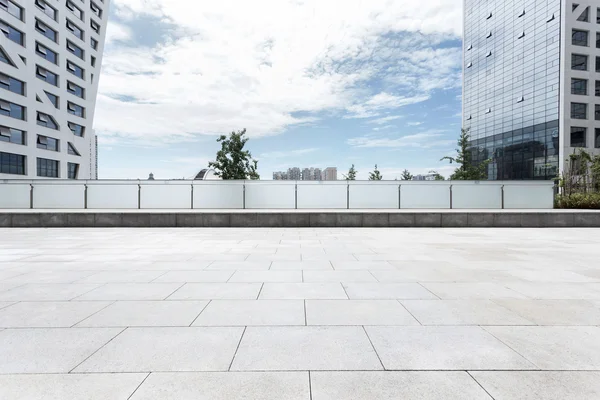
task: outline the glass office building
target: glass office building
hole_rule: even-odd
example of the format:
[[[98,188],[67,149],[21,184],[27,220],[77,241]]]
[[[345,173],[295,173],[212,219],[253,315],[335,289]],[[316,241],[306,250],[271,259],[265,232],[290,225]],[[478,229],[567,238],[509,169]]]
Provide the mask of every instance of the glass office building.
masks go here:
[[[585,147],[591,152],[599,152],[600,145],[600,6],[592,0],[574,2],[563,0],[465,0],[464,41],[463,126],[470,130],[473,157],[475,161],[492,160],[488,166],[488,179],[497,180],[532,179],[552,179],[562,170],[566,158],[576,147]]]

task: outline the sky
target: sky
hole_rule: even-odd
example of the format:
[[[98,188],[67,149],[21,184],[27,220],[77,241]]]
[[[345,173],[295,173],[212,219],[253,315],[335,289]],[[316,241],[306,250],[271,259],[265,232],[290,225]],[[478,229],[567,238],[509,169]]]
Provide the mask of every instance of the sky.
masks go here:
[[[338,167],[338,179],[354,163],[359,179],[366,179],[376,163],[385,180],[399,177],[404,168],[417,175],[435,170],[448,177],[455,167],[439,159],[454,152],[461,125],[462,0],[218,0],[112,0],[94,121],[99,144],[99,179],[146,179],[151,171],[157,179],[191,178],[211,161],[220,147],[217,136],[246,128],[250,139],[246,146],[258,163],[261,179],[272,179],[272,172],[295,167]]]

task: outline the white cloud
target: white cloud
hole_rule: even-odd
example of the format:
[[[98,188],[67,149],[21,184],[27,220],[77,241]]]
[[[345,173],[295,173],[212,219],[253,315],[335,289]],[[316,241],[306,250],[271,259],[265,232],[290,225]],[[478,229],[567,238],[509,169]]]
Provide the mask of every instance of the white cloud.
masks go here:
[[[398,119],[403,118],[403,116],[399,116],[398,115],[394,116],[391,116],[383,117],[368,121],[370,123],[374,124],[383,125],[387,123]]]
[[[351,146],[361,148],[400,148],[404,147],[427,148],[447,146],[455,141],[444,139],[444,130],[438,130],[434,129],[418,133],[399,137],[395,136],[394,138],[369,135],[347,139],[347,143]]]
[[[345,0],[342,6],[338,0],[255,0],[250,2],[238,0],[203,1],[181,0],[114,0],[115,13],[124,24],[110,22],[94,125],[101,135],[157,142],[191,140],[194,136],[226,132],[247,127],[250,137],[278,134],[290,126],[314,122],[321,111],[344,111],[354,118],[380,117],[380,113],[427,100],[434,89],[453,87],[460,62],[460,49],[432,49],[445,39],[460,37],[462,20],[461,0],[425,0],[418,2]],[[126,24],[140,15],[153,16],[177,28],[178,38],[165,41],[153,47],[132,47],[128,45],[136,36]],[[386,84],[384,92],[364,84],[375,77]],[[399,35],[397,39],[390,39],[390,35]],[[406,90],[395,90],[402,85]]]
[[[288,158],[296,156],[303,155],[315,152],[319,150],[318,148],[307,148],[303,149],[299,149],[287,151],[276,151],[264,153],[260,154],[256,159],[269,159]]]
[[[417,121],[413,122],[408,122],[407,125],[410,126],[419,126],[423,124],[423,122],[420,122]]]

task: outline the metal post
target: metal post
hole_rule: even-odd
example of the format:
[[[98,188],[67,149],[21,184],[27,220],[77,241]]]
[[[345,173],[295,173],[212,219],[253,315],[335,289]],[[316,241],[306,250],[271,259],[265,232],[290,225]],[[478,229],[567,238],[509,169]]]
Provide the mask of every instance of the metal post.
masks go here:
[[[244,180],[243,187],[243,209],[247,208],[246,207],[246,187],[245,182]]]
[[[33,201],[33,191],[34,187],[33,184],[30,184],[30,209],[32,209],[34,208]]]
[[[141,209],[141,184],[138,184],[138,209]]]
[[[453,207],[453,200],[452,185],[450,185],[450,209],[454,208]]]
[[[296,181],[295,186],[295,209],[299,208],[298,207],[298,186]]]
[[[84,184],[84,209],[87,209],[88,207],[88,188],[87,184]]]
[[[194,207],[194,186],[192,182],[191,187],[191,204],[190,208],[193,209]]]
[[[398,185],[398,209],[401,209],[401,185]]]
[[[349,207],[350,195],[350,185],[348,182],[347,187],[347,209],[351,208]]]
[[[504,185],[501,185],[501,208],[503,209],[505,208],[504,201],[505,203],[504,198]]]

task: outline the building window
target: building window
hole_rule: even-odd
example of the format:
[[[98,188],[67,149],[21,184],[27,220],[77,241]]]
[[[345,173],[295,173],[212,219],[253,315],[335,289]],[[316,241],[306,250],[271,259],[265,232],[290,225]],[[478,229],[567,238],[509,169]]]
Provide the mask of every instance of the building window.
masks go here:
[[[68,142],[68,154],[78,156],[80,156],[80,154],[75,147],[71,142]]]
[[[600,32],[597,32],[596,35],[596,48],[600,48]]]
[[[0,115],[2,115],[10,117],[21,120],[25,120],[26,108],[17,104],[6,101],[0,99]]]
[[[49,137],[41,135],[37,135],[37,148],[47,150],[54,151],[58,152],[59,150],[59,141],[60,140]]]
[[[0,9],[1,9],[5,11],[22,21],[23,21],[23,8],[18,5],[11,0],[0,0]]]
[[[588,55],[572,54],[572,69],[574,70],[578,70],[587,71],[588,69]]]
[[[96,39],[92,38],[90,40],[92,49],[97,50],[98,46],[98,41]]]
[[[571,103],[571,118],[574,119],[587,119],[587,104],[583,103]]]
[[[471,68],[473,64],[471,63],[473,62],[469,62],[466,67],[469,68]]]
[[[586,147],[586,134],[587,128],[581,127],[571,127],[570,142],[570,147]]]
[[[68,179],[77,179],[78,175],[79,164],[69,162],[68,165]]]
[[[5,53],[1,47],[0,48],[0,61],[1,61],[13,67],[15,66],[9,58],[7,54]]]
[[[58,64],[58,57],[57,53],[51,50],[45,46],[37,42],[36,41],[35,47],[36,45],[36,54],[37,54],[41,57],[55,64]]]
[[[582,14],[577,18],[577,21],[588,22],[589,22],[589,20],[590,6],[586,7]]]
[[[76,25],[74,23],[67,19],[66,24],[67,29],[75,36],[80,39],[84,41],[84,35],[83,30]]]
[[[589,38],[589,32],[580,30],[573,29],[572,34],[572,43],[573,45],[582,46],[588,46]]]
[[[35,29],[44,36],[53,41],[57,44],[57,32],[42,22],[36,19],[35,25]]]
[[[25,83],[17,79],[11,77],[0,72],[0,88],[22,95],[24,95],[25,91]]]
[[[596,96],[600,97],[600,81],[595,81],[595,96]]]
[[[4,126],[0,126],[0,141],[18,144],[21,145],[26,145],[26,134],[24,131]]]
[[[595,119],[596,121],[600,121],[600,105],[596,104],[595,107]]]
[[[10,25],[1,20],[0,21],[0,31],[5,37],[14,42],[22,46],[23,46],[23,33]]]
[[[96,22],[94,20],[90,19],[90,26],[96,33],[100,34],[100,25]]]
[[[54,106],[55,108],[59,109],[59,97],[53,94],[46,91],[44,91],[46,95],[51,102]]]
[[[79,58],[83,60],[84,58],[84,51],[79,47],[73,43],[71,41],[67,40],[66,47],[69,52],[73,54]]]
[[[49,17],[54,20],[56,20],[57,14],[57,13],[56,9],[49,5],[43,0],[35,0],[35,5],[45,14]]]
[[[596,57],[595,68],[596,72],[600,72],[600,57]]]
[[[22,155],[14,154],[10,153],[0,152],[0,173],[21,175],[25,175],[25,161],[26,157]]]
[[[96,63],[96,57],[92,56],[91,57],[91,66],[94,67],[95,67]]]
[[[525,15],[525,11],[524,9],[518,14],[518,18],[519,18]]]
[[[600,24],[600,7],[598,8],[597,9],[597,23]]]
[[[492,37],[492,33],[490,30],[486,36],[486,38],[488,38]]]
[[[43,126],[51,129],[58,130],[59,130],[59,127],[53,117],[47,114],[39,112],[37,112],[37,125]]]
[[[600,148],[600,128],[595,128],[595,148]]]
[[[83,21],[83,11],[77,7],[74,3],[69,0],[66,1],[66,6],[71,12],[74,15],[79,19]]]
[[[82,79],[84,79],[84,70],[80,67],[73,63],[69,61],[67,61],[67,69],[74,75]]]
[[[59,161],[41,158],[37,158],[37,176],[42,177],[52,177],[59,178]]]
[[[84,118],[85,114],[85,108],[74,103],[70,102],[69,101],[67,105],[68,111],[68,113],[79,117]]]
[[[587,95],[587,91],[588,81],[584,79],[572,78],[571,83],[571,94],[580,95]]]
[[[518,37],[516,38],[521,39],[525,36],[525,32],[521,32],[518,36]]]
[[[84,135],[84,133],[85,127],[72,122],[68,122],[68,126],[69,128],[75,136],[83,137]]]
[[[36,66],[36,76],[40,79],[55,86],[58,86],[58,75],[55,74],[51,72],[40,66]]]
[[[547,19],[547,23],[551,22],[551,21],[555,20],[555,14],[553,14]]]
[[[486,57],[490,57],[492,54],[492,53],[490,50],[486,55]]]
[[[102,9],[92,1],[90,1],[90,8],[95,15],[100,18],[102,18]]]
[[[69,81],[67,83],[67,88],[68,92],[78,97],[83,98],[84,98],[84,93],[85,93],[83,88]]]

